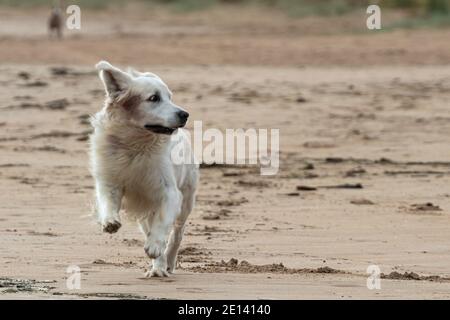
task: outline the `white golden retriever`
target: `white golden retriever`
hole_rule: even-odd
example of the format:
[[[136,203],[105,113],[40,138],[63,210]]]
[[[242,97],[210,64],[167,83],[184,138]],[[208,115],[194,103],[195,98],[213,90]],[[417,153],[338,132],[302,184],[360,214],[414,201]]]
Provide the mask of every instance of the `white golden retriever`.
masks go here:
[[[136,220],[145,236],[145,252],[153,260],[152,267],[147,276],[166,276],[174,271],[178,249],[182,238],[186,220],[193,208],[198,178],[198,166],[193,158],[189,163],[176,165],[171,161],[171,151],[174,145],[181,142],[187,154],[192,154],[188,137],[181,127],[186,124],[189,114],[172,102],[172,94],[165,83],[153,73],[142,73],[132,70],[125,72],[102,60],[96,66],[106,91],[106,100],[103,109],[94,116],[92,120],[94,131],[90,138],[91,148],[90,152],[91,169],[96,185],[96,212],[104,232],[114,233],[122,226],[119,211],[123,208],[127,216]]]

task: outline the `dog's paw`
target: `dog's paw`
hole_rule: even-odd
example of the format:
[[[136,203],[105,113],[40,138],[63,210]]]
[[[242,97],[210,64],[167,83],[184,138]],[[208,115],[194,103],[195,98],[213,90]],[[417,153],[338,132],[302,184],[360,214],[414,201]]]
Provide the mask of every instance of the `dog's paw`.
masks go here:
[[[161,268],[152,268],[152,269],[146,272],[145,276],[148,277],[169,277],[169,273],[165,270]]]
[[[163,252],[163,247],[161,242],[159,241],[153,241],[151,242],[150,242],[144,246],[144,249],[148,257],[154,259],[158,258]]]
[[[102,223],[102,227],[103,231],[104,232],[112,234],[117,232],[120,228],[121,227],[121,223],[117,220],[113,220],[109,221],[106,221]]]
[[[182,267],[180,262],[178,261],[176,255],[175,257],[171,256],[173,257],[167,257],[167,270],[169,273],[170,274],[174,274],[176,269]]]
[[[170,265],[167,267],[167,271],[169,274],[173,274],[175,269],[175,267]]]

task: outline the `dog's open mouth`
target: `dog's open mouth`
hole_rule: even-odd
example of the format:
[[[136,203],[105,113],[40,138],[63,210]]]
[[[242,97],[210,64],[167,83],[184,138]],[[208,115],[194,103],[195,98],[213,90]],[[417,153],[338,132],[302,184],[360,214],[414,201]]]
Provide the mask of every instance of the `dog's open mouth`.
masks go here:
[[[148,130],[158,134],[163,134],[170,135],[178,128],[170,128],[158,125],[145,125],[144,127]]]

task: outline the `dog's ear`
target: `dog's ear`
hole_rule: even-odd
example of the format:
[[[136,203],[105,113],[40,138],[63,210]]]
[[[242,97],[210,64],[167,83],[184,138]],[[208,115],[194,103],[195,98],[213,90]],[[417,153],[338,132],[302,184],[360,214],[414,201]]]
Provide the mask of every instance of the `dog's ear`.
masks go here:
[[[121,94],[127,91],[131,85],[132,79],[129,74],[128,74],[113,66],[107,61],[101,61],[96,64],[96,69],[99,70],[99,74],[100,78],[104,84],[106,92],[111,98],[116,98]]]
[[[130,67],[128,69],[128,73],[133,77],[147,77],[156,78],[161,80],[156,74],[149,72],[140,72]]]

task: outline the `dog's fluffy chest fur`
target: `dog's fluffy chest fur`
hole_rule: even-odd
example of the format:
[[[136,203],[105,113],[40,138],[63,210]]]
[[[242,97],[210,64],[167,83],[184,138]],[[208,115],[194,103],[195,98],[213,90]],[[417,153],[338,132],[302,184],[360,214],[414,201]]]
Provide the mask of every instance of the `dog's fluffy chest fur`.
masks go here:
[[[122,207],[130,217],[138,218],[152,213],[159,208],[168,187],[178,188],[176,173],[170,160],[170,137],[153,135],[141,129],[134,129],[129,127],[123,128],[118,124],[108,122],[103,118],[104,114],[100,113],[96,117],[93,122],[95,130],[91,138],[91,165],[94,176],[100,177],[105,184],[117,186],[122,189],[123,193]]]

